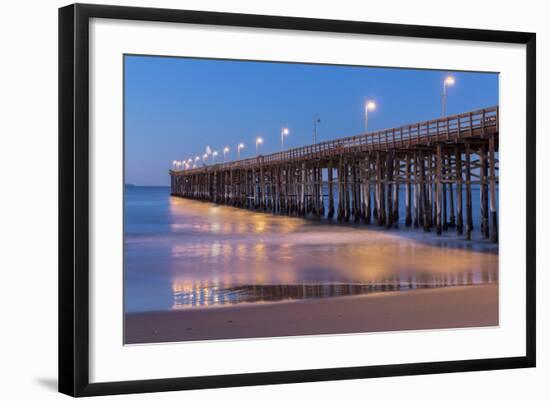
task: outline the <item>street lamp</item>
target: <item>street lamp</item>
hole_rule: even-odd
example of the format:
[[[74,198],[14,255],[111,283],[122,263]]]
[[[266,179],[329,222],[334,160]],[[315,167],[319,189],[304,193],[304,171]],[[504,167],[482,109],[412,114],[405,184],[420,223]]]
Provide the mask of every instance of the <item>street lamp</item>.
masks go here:
[[[369,101],[368,99],[365,104],[365,131],[369,130],[368,129],[368,112],[370,111],[374,111],[376,108],[376,103],[373,101]]]
[[[449,86],[453,86],[455,83],[455,78],[452,76],[448,76],[444,79],[443,83],[442,104],[442,116],[446,116],[446,112],[447,92],[447,87]]]
[[[321,122],[320,118],[318,114],[315,114],[314,117],[313,121],[314,135],[314,145],[317,141],[317,124]]]
[[[206,153],[204,154],[203,155],[203,165],[206,165],[206,162],[208,158],[208,154]]]
[[[218,154],[218,153],[215,149],[212,154],[213,163],[215,163],[215,158]]]
[[[175,171],[178,161],[174,160],[173,160],[172,165],[172,166]]]
[[[229,151],[229,147],[225,146],[227,147],[224,147],[223,152],[223,160],[225,163],[226,157],[226,155]]]
[[[281,130],[281,150],[285,149],[284,148],[284,137],[288,135],[289,135],[289,129],[285,127],[284,126]]]
[[[240,151],[243,147],[244,149],[244,145],[243,143],[239,143],[237,147],[238,155],[238,160],[240,160]]]
[[[258,149],[259,145],[263,143],[263,139],[261,137],[257,137],[256,140],[256,157],[258,154]]]

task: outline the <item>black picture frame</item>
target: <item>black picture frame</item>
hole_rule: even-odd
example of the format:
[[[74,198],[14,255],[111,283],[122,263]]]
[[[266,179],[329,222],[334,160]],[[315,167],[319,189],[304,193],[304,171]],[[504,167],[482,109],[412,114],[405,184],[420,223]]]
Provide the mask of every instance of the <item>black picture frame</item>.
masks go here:
[[[74,4],[59,9],[59,391],[72,396],[83,396],[179,390],[365,378],[534,367],[536,362],[535,272],[536,216],[535,193],[536,137],[536,34],[532,33],[363,22],[274,16],[99,5]],[[388,365],[239,374],[95,383],[89,382],[89,268],[88,264],[89,250],[89,141],[89,99],[89,22],[91,18],[151,21],[179,23],[361,34],[526,44],[526,131],[527,173],[526,210],[526,318],[526,355],[515,357]]]

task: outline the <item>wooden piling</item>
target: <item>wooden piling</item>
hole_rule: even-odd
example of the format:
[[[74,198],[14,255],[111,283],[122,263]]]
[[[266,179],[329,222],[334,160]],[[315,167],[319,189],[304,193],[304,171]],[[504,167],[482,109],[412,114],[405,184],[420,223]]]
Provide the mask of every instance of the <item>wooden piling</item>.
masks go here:
[[[419,227],[420,223],[420,209],[419,211],[420,203],[420,189],[419,191],[420,181],[419,158],[417,154],[415,154],[414,159],[415,159],[414,166],[414,187],[413,185],[414,195],[413,199],[414,201],[414,216],[413,223],[414,227]]]
[[[496,205],[497,205],[496,192],[496,177],[495,172],[496,168],[495,163],[495,140],[494,135],[490,135],[489,140],[489,174],[490,196],[490,209],[492,229],[491,234],[491,241],[498,243],[498,221]]]
[[[457,214],[456,227],[458,235],[463,235],[463,223],[462,200],[462,157],[461,152],[458,146],[455,149],[455,163],[456,185],[456,200]]]
[[[410,154],[408,153],[406,154],[405,165],[406,180],[405,187],[405,202],[406,214],[405,223],[407,227],[410,227],[412,223],[411,208],[411,171]]]
[[[346,159],[344,163],[343,168],[344,193],[344,221],[349,221],[351,216],[350,202],[349,179],[349,167]]]
[[[447,159],[447,177],[449,192],[449,198],[448,196],[450,209],[449,228],[456,228],[455,205],[453,185],[453,177],[456,175],[453,173],[452,156],[449,152]],[[455,167],[456,169],[456,162]]]
[[[329,201],[327,218],[332,219],[334,215],[334,207],[333,180],[333,169],[332,160],[331,160],[328,165],[327,173],[328,187],[328,199]]]
[[[437,152],[436,155],[436,204],[437,214],[436,231],[437,235],[441,235],[443,227],[443,204],[442,206],[443,199],[442,176],[442,147],[439,143],[436,147]]]
[[[400,168],[401,164],[399,156],[394,158],[393,175],[393,181],[394,179],[393,188],[393,209],[392,214],[393,214],[392,218],[394,226],[394,228],[398,228],[399,218],[399,182]]]
[[[473,224],[472,207],[471,179],[471,155],[470,144],[466,142],[465,147],[465,153],[466,193],[466,236],[468,240],[472,239]]]
[[[371,167],[370,154],[367,154],[366,159],[364,174],[365,197],[364,200],[364,218],[366,223],[370,225],[371,219],[371,186],[370,181]]]
[[[487,163],[487,151],[486,147],[482,145],[479,151],[480,175],[480,201],[481,223],[481,230],[482,234],[485,238],[489,238],[489,230],[488,207],[488,189],[487,170],[488,172]]]
[[[393,152],[388,152],[386,155],[386,184],[387,196],[386,200],[387,200],[387,217],[386,226],[390,229],[393,225],[393,217],[392,208],[393,204],[392,200],[393,196],[393,156],[394,158]]]
[[[338,174],[338,203],[337,220],[341,222],[344,218],[345,211],[344,210],[344,183],[343,174],[344,167],[342,158],[339,159]]]

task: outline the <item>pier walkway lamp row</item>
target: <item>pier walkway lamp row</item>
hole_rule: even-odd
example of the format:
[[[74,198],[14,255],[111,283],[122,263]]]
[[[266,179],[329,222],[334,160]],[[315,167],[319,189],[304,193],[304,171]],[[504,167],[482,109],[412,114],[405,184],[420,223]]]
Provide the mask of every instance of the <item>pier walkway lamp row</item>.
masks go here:
[[[448,74],[443,81],[442,104],[442,115],[446,116],[447,87],[455,85],[455,78]],[[378,105],[372,100],[367,100],[365,103],[365,131],[368,131],[368,123],[369,111],[375,111]],[[320,116],[315,113],[313,120],[313,142],[317,144],[317,137],[318,125],[321,121]],[[281,150],[284,150],[284,138],[289,135],[290,131],[288,127],[282,127],[280,136],[281,146]],[[191,157],[186,163],[185,161],[181,163],[175,160],[172,163],[174,168],[179,168],[182,164],[187,168],[191,167],[192,161]],[[263,137],[257,137],[255,142],[256,150],[256,156],[258,156],[259,147],[263,142]],[[240,160],[240,151],[246,146],[242,143],[237,144],[237,159]],[[229,152],[230,148],[226,146],[223,150],[223,162],[226,162],[226,156]],[[215,162],[215,159],[219,152],[215,150],[212,153],[212,161]],[[209,155],[210,154],[206,153],[203,156],[203,161],[205,165]],[[195,162],[191,168],[195,168],[196,162],[200,160],[199,156],[195,156]],[[211,148],[207,147],[208,151]]]
[[[454,77],[449,75],[445,78],[443,82],[442,103],[442,116],[446,116],[446,112],[447,92],[447,87],[449,86],[453,86],[455,83],[455,79]]]
[[[369,111],[373,111],[375,110],[377,106],[375,102],[371,100],[367,100],[365,103],[365,131],[369,130],[368,129],[368,117]]]

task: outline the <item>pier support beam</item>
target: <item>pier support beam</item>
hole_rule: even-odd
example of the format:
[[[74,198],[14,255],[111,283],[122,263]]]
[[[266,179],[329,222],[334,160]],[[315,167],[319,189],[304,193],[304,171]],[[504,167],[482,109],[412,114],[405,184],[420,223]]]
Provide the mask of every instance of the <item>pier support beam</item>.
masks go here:
[[[492,227],[491,236],[491,241],[497,243],[498,243],[498,220],[496,207],[497,203],[496,194],[496,177],[495,172],[496,168],[495,163],[495,139],[493,134],[489,138],[489,172],[490,194],[490,210]]]
[[[448,168],[447,169],[447,180],[449,181],[448,185],[449,189],[449,194],[450,214],[449,227],[452,228],[456,227],[455,210],[453,191],[453,176],[452,155],[448,153],[447,164]],[[456,168],[456,163],[455,166]]]
[[[392,214],[393,214],[392,218],[394,226],[394,228],[398,228],[399,218],[399,181],[398,183],[400,172],[400,168],[401,162],[399,157],[394,157],[393,176],[394,183],[393,184],[393,209]]]
[[[443,227],[443,207],[442,203],[443,199],[443,190],[441,181],[442,177],[442,146],[437,144],[436,163],[436,204],[437,214],[436,231],[437,235],[441,235]]]
[[[466,193],[466,238],[470,241],[472,238],[473,225],[472,206],[471,180],[471,155],[470,144],[466,142],[465,147],[465,153]]]
[[[462,155],[460,150],[457,146],[455,149],[455,161],[456,183],[456,198],[457,216],[456,227],[458,235],[463,235],[463,222],[462,199],[462,183],[463,179],[462,164]]]
[[[370,180],[371,170],[371,166],[370,153],[366,158],[365,168],[363,172],[364,184],[365,193],[364,202],[364,215],[365,223],[370,224],[371,220],[371,187]]]
[[[343,176],[344,172],[344,167],[342,157],[339,161],[338,174],[338,208],[337,217],[338,221],[343,221],[345,212],[344,207],[344,180]]]
[[[412,223],[411,208],[411,171],[410,154],[406,154],[405,167],[406,180],[405,187],[405,204],[406,212],[405,223],[407,227],[410,227]]]
[[[392,210],[393,204],[392,200],[393,196],[393,162],[394,156],[393,152],[388,152],[386,156],[386,169],[387,203],[387,220],[386,224],[389,229],[393,226],[393,212]]]
[[[487,170],[488,172],[487,163],[487,148],[482,145],[479,150],[480,174],[480,186],[481,200],[480,204],[481,220],[481,230],[482,234],[485,238],[489,238],[489,230],[488,207],[488,189]]]
[[[343,168],[344,195],[344,221],[349,221],[351,216],[350,202],[349,179],[349,167],[347,161],[344,161]]]
[[[328,165],[327,173],[328,187],[328,201],[329,199],[328,207],[328,211],[327,218],[332,219],[334,215],[334,204],[333,183],[333,168],[332,161],[330,161]]]

